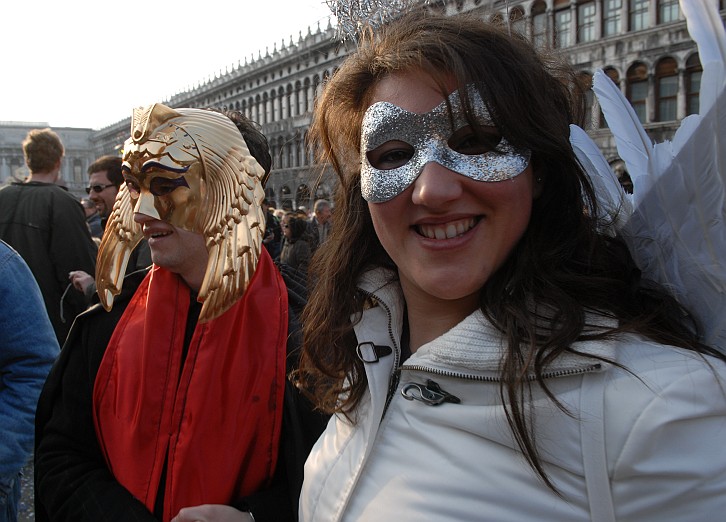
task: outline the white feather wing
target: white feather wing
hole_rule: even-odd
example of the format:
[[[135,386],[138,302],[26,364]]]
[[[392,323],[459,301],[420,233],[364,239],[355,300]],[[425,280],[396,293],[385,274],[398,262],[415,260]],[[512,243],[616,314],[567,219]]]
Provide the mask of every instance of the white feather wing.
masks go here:
[[[575,125],[570,125],[570,142],[579,161],[588,175],[594,188],[600,213],[598,217],[600,222],[607,225],[605,232],[613,235],[622,228],[629,218],[632,212],[632,204],[628,195],[623,189],[619,181],[597,146],[583,129]]]
[[[628,102],[617,87],[600,70],[595,74],[593,87],[615,139],[619,154],[628,167],[634,186],[634,210],[622,232],[644,277],[661,283],[684,305],[695,314],[704,330],[704,342],[726,353],[726,225],[724,182],[726,178],[726,140],[723,135],[726,128],[726,96],[724,88],[724,65],[726,61],[726,37],[715,2],[682,0],[683,12],[687,15],[689,31],[698,44],[703,67],[700,107],[699,114],[690,116],[683,121],[672,141],[653,145]]]

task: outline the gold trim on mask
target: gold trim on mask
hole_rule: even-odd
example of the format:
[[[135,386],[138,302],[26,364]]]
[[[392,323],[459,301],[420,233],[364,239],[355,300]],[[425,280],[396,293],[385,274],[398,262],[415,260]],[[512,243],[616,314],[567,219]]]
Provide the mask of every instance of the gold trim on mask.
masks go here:
[[[124,161],[138,153],[146,140],[157,133],[161,125],[172,124],[188,134],[201,154],[203,189],[201,196],[200,214],[192,231],[205,236],[209,258],[198,298],[203,304],[199,321],[204,322],[218,317],[243,295],[256,269],[264,234],[265,217],[260,204],[265,195],[262,181],[265,175],[264,170],[251,154],[239,130],[230,119],[219,113],[198,109],[171,109],[159,103],[145,108],[134,109],[131,126],[131,137],[125,144]],[[133,219],[135,202],[124,183],[120,190],[107,224],[98,255],[96,274],[97,292],[105,309],[110,310],[115,296],[120,293],[125,271],[131,252],[143,237],[142,229]]]

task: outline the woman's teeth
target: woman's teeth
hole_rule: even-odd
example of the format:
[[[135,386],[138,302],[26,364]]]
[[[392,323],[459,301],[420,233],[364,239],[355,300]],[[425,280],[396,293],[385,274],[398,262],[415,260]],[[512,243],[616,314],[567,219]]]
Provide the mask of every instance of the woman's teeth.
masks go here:
[[[469,218],[438,225],[418,225],[417,228],[418,232],[423,236],[430,239],[450,239],[461,235],[473,228],[476,223],[476,219],[472,217],[473,218]]]

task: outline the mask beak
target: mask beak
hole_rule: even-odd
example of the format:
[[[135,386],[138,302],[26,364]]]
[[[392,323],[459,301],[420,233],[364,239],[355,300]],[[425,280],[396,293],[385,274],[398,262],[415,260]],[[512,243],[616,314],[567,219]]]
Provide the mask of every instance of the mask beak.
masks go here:
[[[154,196],[150,192],[142,191],[135,205],[134,212],[146,215],[152,218],[162,220],[155,206],[155,200]]]

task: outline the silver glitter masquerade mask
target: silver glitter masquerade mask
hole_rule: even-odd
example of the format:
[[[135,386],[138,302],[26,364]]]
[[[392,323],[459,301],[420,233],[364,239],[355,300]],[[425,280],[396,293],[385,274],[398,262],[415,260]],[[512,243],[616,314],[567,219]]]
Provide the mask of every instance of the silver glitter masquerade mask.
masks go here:
[[[458,90],[448,96],[453,123],[445,101],[427,113],[418,114],[407,111],[389,102],[378,102],[370,106],[365,113],[362,122],[361,147],[361,179],[362,195],[366,201],[374,203],[385,202],[402,193],[420,174],[427,163],[435,162],[457,173],[477,181],[496,182],[511,179],[523,172],[528,166],[531,154],[528,149],[516,149],[502,137],[493,150],[478,154],[465,154],[452,149],[448,142],[456,132],[469,125],[464,115],[464,111]],[[413,148],[412,156],[401,165],[388,169],[375,168],[369,161],[368,153],[391,141],[404,142]],[[493,126],[493,121],[478,91],[473,85],[468,85],[467,90],[475,121],[483,127]]]

